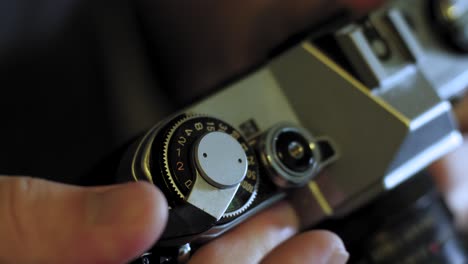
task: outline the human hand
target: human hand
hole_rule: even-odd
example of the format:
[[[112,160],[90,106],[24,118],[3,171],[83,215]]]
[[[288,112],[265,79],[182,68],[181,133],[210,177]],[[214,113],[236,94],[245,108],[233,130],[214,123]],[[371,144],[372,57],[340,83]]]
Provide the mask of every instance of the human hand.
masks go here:
[[[9,177],[1,176],[0,181],[0,263],[24,264],[43,263],[51,264],[56,263],[123,263],[130,260],[150,247],[161,234],[166,222],[168,209],[164,196],[153,186],[148,183],[133,183],[104,187],[95,187],[87,188],[54,183],[43,180],[24,177]]]
[[[227,233],[204,246],[200,250],[195,253],[190,262],[191,264],[204,263],[202,264],[219,263],[290,263],[342,264],[346,262],[349,256],[342,242],[338,236],[327,231],[311,231],[295,236],[298,230],[299,222],[295,213],[291,206],[286,202],[282,202],[259,214]]]
[[[3,222],[0,226],[0,263],[18,263],[22,264],[35,263],[126,263],[152,246],[163,231],[167,218],[168,208],[164,197],[154,186],[143,182],[104,187],[78,187],[50,182],[43,180],[24,177],[4,177],[0,178],[0,218]],[[262,213],[220,238],[205,246],[192,257],[191,263],[256,263],[263,259],[264,263],[301,263],[313,261],[315,263],[344,263],[347,258],[347,254],[341,241],[333,234],[323,231],[309,232],[296,237],[281,245],[281,243],[292,236],[297,230],[298,221],[292,209],[285,202]]]

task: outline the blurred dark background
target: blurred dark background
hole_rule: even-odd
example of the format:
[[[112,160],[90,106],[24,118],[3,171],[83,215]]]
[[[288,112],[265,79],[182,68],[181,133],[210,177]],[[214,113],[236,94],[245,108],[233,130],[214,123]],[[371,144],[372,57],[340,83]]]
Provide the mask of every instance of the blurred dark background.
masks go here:
[[[143,36],[135,7],[126,0],[107,1],[69,0],[62,1],[44,0],[39,1],[19,0],[0,0],[0,121],[0,173],[11,175],[30,175],[70,183],[80,183],[81,177],[102,159],[117,149],[128,140],[153,124],[170,111],[171,101],[164,91],[158,88],[155,76],[149,72],[152,67],[145,50],[146,41]]]
[[[82,183],[81,177],[131,139],[170,113],[200,98],[262,62],[288,45],[292,39],[298,39],[314,25],[321,29],[325,18],[334,21],[329,15],[336,14],[338,3],[324,0],[308,1],[246,1],[241,4],[234,0],[179,1],[125,0],[2,0],[0,4],[0,83],[1,91],[0,174],[29,175],[70,183]]]

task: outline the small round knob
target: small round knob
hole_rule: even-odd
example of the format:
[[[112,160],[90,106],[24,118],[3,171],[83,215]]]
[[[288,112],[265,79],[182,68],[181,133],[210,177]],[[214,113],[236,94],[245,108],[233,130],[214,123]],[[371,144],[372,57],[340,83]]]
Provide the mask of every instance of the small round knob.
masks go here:
[[[268,174],[275,184],[281,187],[295,187],[303,185],[309,182],[316,175],[319,170],[319,163],[321,160],[321,153],[318,148],[315,138],[305,129],[291,124],[280,124],[270,129],[264,136],[260,145],[261,158],[262,162],[267,170]]]
[[[220,188],[227,188],[232,187],[240,183],[244,178],[247,172],[248,163],[246,154],[239,142],[229,135],[223,132],[211,132],[201,137],[195,146],[194,157],[198,170],[205,180],[214,186]]]

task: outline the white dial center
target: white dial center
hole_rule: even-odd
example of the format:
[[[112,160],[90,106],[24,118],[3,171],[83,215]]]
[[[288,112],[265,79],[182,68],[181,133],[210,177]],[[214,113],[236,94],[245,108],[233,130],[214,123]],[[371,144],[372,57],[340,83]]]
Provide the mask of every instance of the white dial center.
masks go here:
[[[244,178],[246,174],[248,166],[248,161],[244,150],[239,142],[229,135],[223,132],[210,132],[202,137],[195,146],[195,163],[200,173],[205,179],[209,183],[219,188],[227,188],[232,187],[240,183]]]

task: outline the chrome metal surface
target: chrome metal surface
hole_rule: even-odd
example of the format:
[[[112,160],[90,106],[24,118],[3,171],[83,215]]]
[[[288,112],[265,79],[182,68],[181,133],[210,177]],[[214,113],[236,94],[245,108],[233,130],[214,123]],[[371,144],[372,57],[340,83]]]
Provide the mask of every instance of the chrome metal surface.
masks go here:
[[[267,170],[269,175],[275,184],[281,187],[295,187],[302,186],[314,178],[318,172],[319,164],[321,160],[321,154],[316,144],[315,139],[308,131],[303,128],[287,123],[283,123],[275,126],[268,130],[262,143],[260,148],[261,150],[260,156],[263,163]],[[303,149],[298,154],[301,159],[303,155],[306,147],[311,154],[308,167],[301,171],[297,171],[290,168],[282,161],[277,148],[277,144],[280,136],[285,133],[295,133],[303,138],[307,145],[302,146],[295,140],[288,144],[289,147],[296,145],[296,151],[298,146]]]

